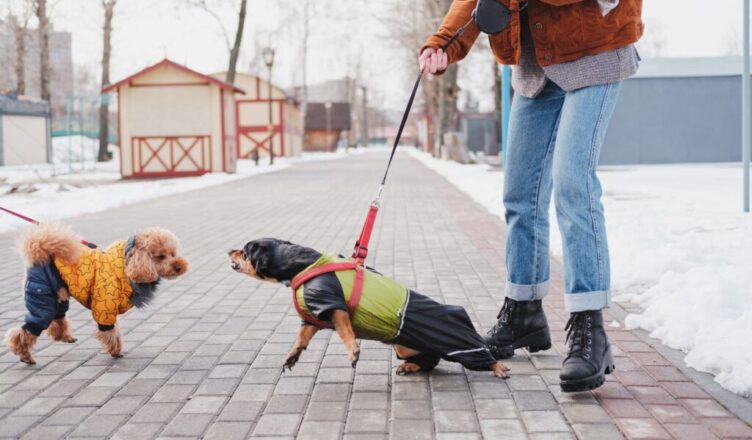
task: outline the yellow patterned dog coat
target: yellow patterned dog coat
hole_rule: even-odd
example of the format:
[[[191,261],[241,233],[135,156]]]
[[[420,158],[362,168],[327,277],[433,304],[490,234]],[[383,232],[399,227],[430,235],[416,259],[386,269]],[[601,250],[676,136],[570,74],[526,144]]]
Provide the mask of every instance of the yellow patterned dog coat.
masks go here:
[[[55,265],[61,277],[67,286],[69,294],[85,307],[91,309],[94,320],[101,326],[111,326],[116,323],[118,314],[124,313],[133,307],[131,300],[132,287],[125,273],[126,257],[126,241],[117,241],[104,250],[84,248],[75,263],[69,263],[56,259]]]

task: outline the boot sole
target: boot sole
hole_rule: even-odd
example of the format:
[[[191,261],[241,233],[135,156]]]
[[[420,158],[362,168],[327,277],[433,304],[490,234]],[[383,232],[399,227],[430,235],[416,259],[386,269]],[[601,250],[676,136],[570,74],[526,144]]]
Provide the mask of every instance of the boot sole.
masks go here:
[[[586,378],[566,381],[560,381],[560,387],[563,392],[579,392],[592,390],[602,386],[605,382],[605,375],[610,374],[616,369],[610,347],[610,345],[604,356],[604,361],[600,371],[594,375]]]
[[[552,345],[551,342],[550,335],[547,328],[545,328],[527,335],[516,341],[511,345],[503,347],[493,347],[491,351],[494,356],[497,360],[502,359],[507,359],[513,357],[515,349],[524,348],[530,353],[534,353],[550,349]]]

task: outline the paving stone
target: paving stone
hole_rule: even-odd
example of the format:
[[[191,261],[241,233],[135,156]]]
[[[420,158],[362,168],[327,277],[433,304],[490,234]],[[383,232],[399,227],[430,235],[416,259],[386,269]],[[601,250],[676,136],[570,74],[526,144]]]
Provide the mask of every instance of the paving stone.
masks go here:
[[[59,438],[65,438],[68,433],[74,429],[74,426],[70,425],[57,425],[55,426],[41,425],[33,428],[21,437],[22,440],[34,440],[36,439],[43,440]]]
[[[162,433],[162,436],[187,436],[198,437],[203,434],[214,417],[212,414],[179,414],[175,416]]]
[[[181,414],[218,414],[227,399],[224,397],[200,396],[193,398],[185,404],[181,410]]]
[[[263,406],[263,402],[229,402],[223,409],[218,418],[220,421],[256,421],[260,414]]]
[[[123,415],[100,415],[94,414],[88,418],[83,422],[71,433],[71,437],[104,437],[108,436],[112,433],[125,421],[127,417]]]
[[[141,423],[137,424],[129,422],[122,426],[112,437],[113,440],[146,440],[155,438],[162,429],[163,425],[159,423]]]
[[[629,439],[671,439],[670,435],[656,420],[648,418],[641,418],[639,419],[617,419],[617,423]]]
[[[98,412],[102,414],[120,414],[133,415],[140,407],[141,409],[143,403],[146,399],[139,396],[115,396],[106,403]]]
[[[66,407],[58,409],[54,414],[44,420],[44,425],[77,425],[91,415],[97,408],[95,407]]]
[[[430,440],[437,437],[434,433],[434,428],[431,420],[413,420],[399,419],[393,421],[391,425],[390,438],[396,440],[400,439],[423,440]]]
[[[343,426],[343,422],[327,421],[304,421],[301,425],[299,432],[296,438],[299,440],[325,440],[330,439],[335,440],[339,439]]]
[[[151,402],[144,405],[129,421],[138,423],[151,422],[168,423],[178,411],[181,405],[177,403],[153,403]]]
[[[288,414],[264,414],[259,420],[253,431],[253,437],[267,435],[271,436],[290,435],[295,435],[298,429],[301,419],[300,415]]]
[[[580,423],[612,423],[611,417],[600,406],[596,405],[572,403],[566,403],[561,405],[561,409],[567,419],[571,424]]]
[[[432,395],[432,402],[435,410],[469,410],[473,408],[473,404],[469,393],[465,392],[434,392]]]
[[[268,402],[264,411],[265,414],[281,413],[288,413],[299,414],[303,413],[308,402],[308,396],[304,395],[274,395]]]
[[[247,435],[250,431],[253,425],[249,422],[219,422],[211,425],[204,438],[208,440],[212,439],[223,440],[229,440],[236,439],[241,440],[247,438]]]
[[[621,440],[625,438],[621,433],[616,425],[612,424],[573,424],[572,427],[580,440]]]
[[[305,416],[305,420],[318,421],[346,421],[345,413],[347,406],[347,402],[343,401],[332,402],[326,401],[318,401],[308,405]]]
[[[437,432],[479,432],[480,430],[478,424],[477,417],[474,411],[435,411],[434,416],[435,424]]]
[[[521,414],[528,432],[545,432],[568,431],[568,425],[564,419],[558,411],[522,411]]]
[[[541,410],[553,410],[557,408],[558,404],[548,391],[519,391],[512,394],[515,404],[520,411]]]
[[[193,393],[195,386],[193,385],[165,385],[158,389],[153,395],[150,401],[153,402],[185,402]]]
[[[526,440],[528,437],[524,427],[520,420],[512,419],[490,419],[488,420],[480,420],[481,430],[483,437],[487,439],[495,439]]]
[[[385,411],[369,410],[354,410],[349,412],[345,431],[346,433],[365,432],[387,432],[387,419]]]

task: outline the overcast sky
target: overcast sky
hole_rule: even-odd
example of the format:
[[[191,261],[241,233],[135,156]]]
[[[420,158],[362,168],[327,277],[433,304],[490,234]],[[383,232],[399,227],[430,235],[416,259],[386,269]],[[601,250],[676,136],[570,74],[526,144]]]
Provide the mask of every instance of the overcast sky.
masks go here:
[[[371,87],[374,99],[392,107],[400,107],[414,74],[399,60],[395,60],[394,41],[389,41],[383,20],[393,4],[410,4],[402,0],[314,0],[314,15],[310,32],[308,70],[309,83],[354,74],[353,67],[360,58],[361,76]],[[111,79],[115,81],[167,56],[173,60],[205,73],[225,70],[228,57],[225,41],[216,20],[203,11],[181,6],[181,0],[119,0],[116,8]],[[645,38],[663,42],[662,56],[710,56],[725,55],[741,46],[741,1],[735,0],[645,0],[643,16],[647,26]],[[302,0],[248,0],[248,14],[239,69],[244,70],[251,68],[258,49],[270,43],[276,48],[275,81],[286,87],[301,82]],[[89,69],[98,81],[101,55],[102,11],[100,0],[53,0],[52,20],[56,29],[72,32],[74,65],[79,69]],[[482,109],[487,110],[494,101],[483,92],[490,89],[490,68],[477,68],[488,61],[482,52],[463,61],[463,85],[480,96]],[[217,11],[230,34],[234,33],[237,0],[208,0],[218,5]],[[7,4],[17,0],[0,0],[0,5]],[[1,14],[7,7],[0,7]]]

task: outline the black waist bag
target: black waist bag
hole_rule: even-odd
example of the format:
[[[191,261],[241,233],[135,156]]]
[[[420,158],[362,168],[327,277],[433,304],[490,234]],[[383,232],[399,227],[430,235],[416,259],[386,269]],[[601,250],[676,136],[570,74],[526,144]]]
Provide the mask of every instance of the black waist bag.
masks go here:
[[[517,10],[510,10],[498,0],[478,0],[477,5],[472,14],[472,16],[480,30],[484,33],[491,35],[497,34],[504,30],[508,25],[514,12],[519,12],[527,6],[526,2]]]

